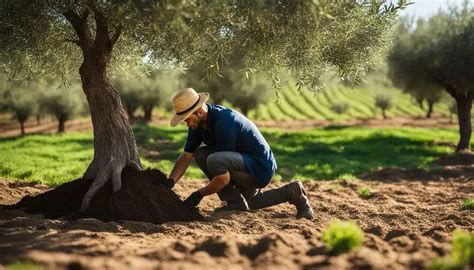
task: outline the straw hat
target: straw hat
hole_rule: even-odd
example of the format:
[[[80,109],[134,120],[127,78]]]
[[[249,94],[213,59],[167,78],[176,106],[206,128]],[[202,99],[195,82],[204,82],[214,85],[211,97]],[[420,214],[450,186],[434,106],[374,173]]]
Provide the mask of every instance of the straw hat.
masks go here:
[[[176,113],[172,118],[170,123],[172,127],[176,126],[179,123],[183,121],[187,118],[194,112],[207,102],[210,96],[208,92],[197,93],[193,88],[183,88],[171,98],[172,105]]]

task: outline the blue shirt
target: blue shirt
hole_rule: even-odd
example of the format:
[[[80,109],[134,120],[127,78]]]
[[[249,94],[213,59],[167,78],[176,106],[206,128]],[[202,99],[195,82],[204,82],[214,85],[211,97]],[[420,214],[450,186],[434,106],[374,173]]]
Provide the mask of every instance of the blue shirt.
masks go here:
[[[188,135],[184,150],[186,152],[193,153],[203,142],[208,146],[215,149],[217,152],[222,151],[231,151],[241,153],[247,169],[257,180],[261,187],[266,186],[271,180],[273,174],[277,168],[276,162],[270,147],[254,123],[238,112],[220,105],[207,104],[208,109],[207,120],[207,130],[200,128],[195,130],[188,128]]]

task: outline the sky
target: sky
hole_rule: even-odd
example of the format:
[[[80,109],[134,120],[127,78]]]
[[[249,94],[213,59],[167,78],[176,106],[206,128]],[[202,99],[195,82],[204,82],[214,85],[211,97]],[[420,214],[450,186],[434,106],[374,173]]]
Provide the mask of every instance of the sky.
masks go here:
[[[447,10],[448,3],[453,3],[457,5],[461,4],[465,0],[413,0],[410,2],[414,2],[414,4],[409,5],[406,9],[401,12],[400,15],[408,15],[418,17],[427,18],[433,15],[437,12],[439,8]],[[474,0],[469,0],[473,2]]]

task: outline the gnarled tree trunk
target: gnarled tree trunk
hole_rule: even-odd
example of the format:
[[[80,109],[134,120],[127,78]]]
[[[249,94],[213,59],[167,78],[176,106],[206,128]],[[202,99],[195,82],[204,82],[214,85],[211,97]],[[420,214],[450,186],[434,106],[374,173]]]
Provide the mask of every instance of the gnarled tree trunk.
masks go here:
[[[455,152],[470,151],[470,141],[472,130],[471,117],[471,113],[473,97],[471,92],[467,91],[460,91],[449,85],[445,85],[446,89],[449,94],[455,99],[457,107],[458,120],[459,128],[460,139]]]
[[[428,103],[428,110],[426,116],[426,118],[431,118],[433,111],[435,102],[429,100],[427,101]]]
[[[107,66],[111,57],[113,45],[120,35],[120,26],[110,38],[106,17],[92,6],[92,10],[95,17],[96,24],[95,39],[92,38],[92,33],[86,21],[90,11],[86,10],[81,16],[71,10],[64,13],[67,20],[72,24],[79,39],[76,43],[80,46],[83,56],[83,62],[79,70],[85,94],[88,102],[93,126],[94,140],[94,156],[92,161],[83,176],[84,179],[95,179],[84,197],[79,211],[83,211],[88,207],[93,196],[111,178],[114,192],[121,188],[121,172],[124,167],[131,165],[140,170],[141,166],[134,136],[128,121],[127,115],[121,103],[118,91],[112,86],[107,76]]]

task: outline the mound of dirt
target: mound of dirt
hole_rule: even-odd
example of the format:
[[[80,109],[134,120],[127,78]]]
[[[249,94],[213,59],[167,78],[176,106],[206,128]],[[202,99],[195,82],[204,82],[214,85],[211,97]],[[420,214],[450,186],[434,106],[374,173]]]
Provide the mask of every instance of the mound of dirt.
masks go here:
[[[18,203],[7,208],[12,209],[22,209],[27,212],[41,214],[48,218],[56,218],[67,216],[74,218],[95,218],[104,221],[116,221],[120,220],[143,221],[159,224],[171,221],[184,221],[203,220],[203,216],[194,208],[190,208],[182,202],[178,196],[172,191],[168,190],[159,183],[167,178],[160,170],[152,170],[136,171],[125,169],[122,173],[122,188],[114,194],[112,190],[112,184],[110,180],[93,198],[88,209],[83,213],[76,216],[75,212],[79,209],[83,197],[93,180],[78,179],[64,184],[54,189],[33,197],[27,195]]]
[[[468,165],[474,165],[474,154],[469,152],[464,152],[462,153],[458,153],[451,155],[445,156],[440,158],[436,161],[433,163],[444,166],[461,165],[465,166]]]

